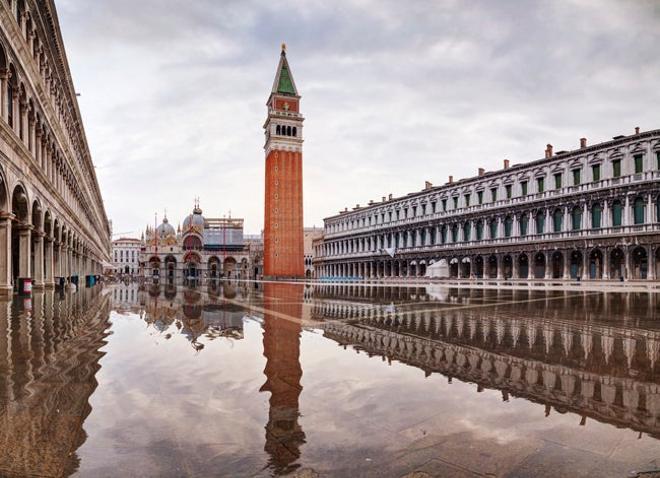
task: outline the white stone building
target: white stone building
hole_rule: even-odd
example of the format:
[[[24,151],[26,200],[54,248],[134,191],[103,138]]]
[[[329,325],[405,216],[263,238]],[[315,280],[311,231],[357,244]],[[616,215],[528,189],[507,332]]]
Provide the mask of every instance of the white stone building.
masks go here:
[[[120,274],[137,275],[139,271],[139,256],[142,243],[139,239],[133,238],[120,238],[112,242],[112,256],[113,270],[115,274]]]

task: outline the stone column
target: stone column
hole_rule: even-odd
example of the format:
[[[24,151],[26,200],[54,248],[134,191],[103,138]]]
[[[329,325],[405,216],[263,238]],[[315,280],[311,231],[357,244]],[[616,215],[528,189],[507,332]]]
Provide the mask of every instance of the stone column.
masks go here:
[[[54,261],[53,252],[54,242],[52,237],[46,237],[44,246],[45,262],[45,266],[44,270],[45,274],[45,288],[52,288],[54,285]]]
[[[609,205],[607,200],[603,201],[603,208],[601,214],[601,228],[610,227],[611,222],[609,209]]]
[[[568,280],[572,277],[570,277],[570,273],[571,259],[572,251],[564,251],[563,258],[564,265],[563,270],[563,278],[564,280]],[[578,267],[578,276],[579,274],[579,265]]]
[[[602,279],[607,280],[609,279],[610,269],[610,255],[611,249],[606,247],[602,249],[603,258],[602,271]]]
[[[544,251],[545,261],[545,274],[544,278],[547,279],[552,279],[553,268],[552,265],[552,253],[548,251]]]
[[[651,194],[648,195],[648,200],[645,213],[645,223],[649,225],[653,223],[653,198]],[[650,256],[649,258],[649,265],[650,263]]]
[[[581,227],[583,230],[590,229],[592,225],[591,222],[591,216],[589,213],[588,205],[586,201],[583,205],[582,214],[582,222]]]
[[[11,255],[11,241],[12,215],[4,215],[0,217],[0,295],[11,295],[12,291],[12,278]]]
[[[631,223],[629,215],[630,215],[630,206],[629,197],[626,193],[625,200],[623,216],[622,220],[623,226],[629,226]]]
[[[502,279],[504,278],[503,269],[503,255],[501,254],[496,254],[495,257],[496,257],[497,269],[497,279]]]
[[[512,262],[512,279],[519,279],[520,275],[519,272],[519,254],[511,254]]]
[[[14,87],[12,97],[12,119],[13,123],[12,127],[14,131],[17,136],[19,135],[19,129],[20,117],[21,117],[18,98],[19,98],[19,94],[16,88]]]
[[[7,89],[7,85],[9,78],[9,70],[5,69],[0,72],[0,116],[7,124],[8,120],[8,106]]]
[[[19,226],[19,278],[23,279],[31,277],[31,226]]]
[[[648,265],[647,280],[656,280],[656,263],[655,252],[653,246],[648,246],[647,251],[647,255],[648,259],[647,261]]]
[[[33,232],[32,237],[35,252],[34,257],[34,282],[33,287],[40,289],[44,287],[44,246],[43,233],[39,232]]]
[[[520,231],[518,215],[513,213],[512,218],[512,224],[511,237],[519,237],[520,235]]]

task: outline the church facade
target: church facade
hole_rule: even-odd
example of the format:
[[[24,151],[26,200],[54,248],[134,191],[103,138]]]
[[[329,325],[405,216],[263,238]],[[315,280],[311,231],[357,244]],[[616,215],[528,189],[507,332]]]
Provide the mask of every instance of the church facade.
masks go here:
[[[634,134],[591,146],[582,137],[579,149],[554,153],[551,145],[547,146],[544,158],[526,163],[512,165],[505,159],[501,169],[489,172],[480,168],[476,176],[456,181],[452,177],[441,187],[426,183],[425,189],[398,198],[386,197],[362,207],[358,206],[324,219],[324,239],[315,241],[314,262],[319,277],[398,278],[425,276],[430,264],[441,263],[451,278],[626,280],[657,280],[660,275],[660,130],[641,132],[637,127]]]
[[[176,230],[165,216],[158,227],[147,227],[141,238],[142,244],[139,256],[141,276],[150,280],[175,283],[184,280],[200,283],[208,280],[225,279],[257,279],[261,273],[263,260],[263,248],[253,240],[246,240],[243,231],[243,218],[210,218],[204,217],[198,203]]]

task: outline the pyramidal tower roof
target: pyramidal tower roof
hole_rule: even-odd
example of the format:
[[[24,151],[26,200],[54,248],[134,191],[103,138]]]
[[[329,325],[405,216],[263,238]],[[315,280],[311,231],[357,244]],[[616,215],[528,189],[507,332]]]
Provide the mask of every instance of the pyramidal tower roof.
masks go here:
[[[293,96],[299,96],[286,56],[286,45],[283,42],[280,59],[277,69],[273,85],[272,92],[274,94]]]

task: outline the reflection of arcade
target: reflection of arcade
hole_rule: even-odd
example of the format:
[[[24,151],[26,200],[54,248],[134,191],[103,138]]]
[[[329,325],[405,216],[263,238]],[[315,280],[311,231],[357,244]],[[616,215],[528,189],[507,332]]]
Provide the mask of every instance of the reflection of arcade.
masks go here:
[[[77,470],[80,462],[75,452],[87,439],[82,425],[92,409],[88,401],[97,386],[95,375],[100,366],[98,361],[105,354],[99,350],[104,346],[109,324],[108,295],[99,295],[96,289],[81,289],[77,294],[57,296],[51,291],[33,294],[31,314],[26,310],[23,303],[0,301],[0,476],[68,476]]]
[[[302,389],[301,383],[302,371],[299,358],[301,323],[277,317],[279,313],[300,319],[302,311],[303,284],[283,284],[265,283],[264,288],[264,308],[274,314],[265,313],[263,322],[264,336],[263,340],[264,354],[267,360],[265,369],[266,381],[259,391],[271,392],[268,424],[266,426],[266,441],[264,449],[270,456],[269,467],[278,474],[288,473],[297,468],[296,460],[300,457],[300,446],[305,443],[305,435],[298,422],[299,414],[299,399]]]
[[[324,335],[342,344],[365,350],[371,355],[381,356],[417,367],[430,374],[435,372],[502,391],[503,397],[518,396],[545,405],[548,414],[552,406],[562,413],[568,410],[582,416],[583,425],[587,417],[660,436],[660,331],[642,329],[632,320],[641,317],[653,321],[659,317],[658,298],[652,294],[549,294],[518,290],[508,297],[520,302],[482,307],[478,304],[499,302],[500,291],[445,289],[442,301],[434,307],[431,293],[426,306],[419,309],[386,307],[361,308],[351,301],[322,303],[315,312],[316,317],[336,318],[343,317],[348,320],[326,323]],[[457,304],[469,305],[473,300],[476,307],[450,307]]]

